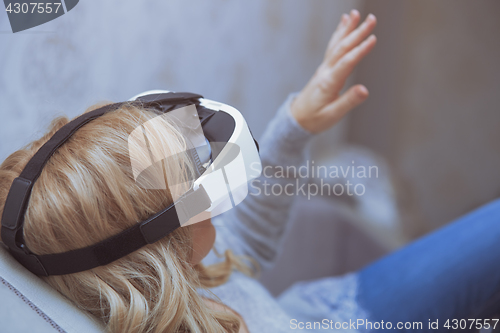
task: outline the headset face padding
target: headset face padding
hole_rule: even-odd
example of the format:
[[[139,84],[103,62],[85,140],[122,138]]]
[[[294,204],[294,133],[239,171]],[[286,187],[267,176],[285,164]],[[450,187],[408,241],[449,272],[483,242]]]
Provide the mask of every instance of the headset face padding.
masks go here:
[[[190,225],[218,215],[232,208],[242,201],[248,195],[248,182],[260,175],[262,169],[257,145],[242,115],[234,108],[228,105],[205,99],[200,95],[189,93],[174,93],[166,91],[151,91],[135,96],[131,101],[107,105],[103,107],[84,114],[64,126],[51,137],[35,154],[18,177],[13,182],[6,200],[2,217],[2,241],[8,248],[13,257],[34,274],[44,276],[70,274],[108,264],[164,237],[179,227]],[[189,184],[189,190],[177,198],[173,204],[143,221],[97,244],[87,247],[62,253],[45,255],[36,255],[29,250],[24,242],[23,231],[24,218],[33,186],[45,165],[55,151],[62,145],[82,126],[106,113],[119,109],[125,103],[156,110],[160,117],[168,117],[164,121],[175,124],[182,134],[187,144],[187,149],[183,152],[193,163],[194,171]],[[144,140],[144,148],[148,137],[148,123],[139,130],[129,136],[129,140]],[[157,156],[150,154],[152,160],[145,164],[153,165],[160,160],[179,161],[179,156]],[[141,185],[141,175],[146,169],[134,169],[133,152],[130,152],[132,169],[137,183]]]

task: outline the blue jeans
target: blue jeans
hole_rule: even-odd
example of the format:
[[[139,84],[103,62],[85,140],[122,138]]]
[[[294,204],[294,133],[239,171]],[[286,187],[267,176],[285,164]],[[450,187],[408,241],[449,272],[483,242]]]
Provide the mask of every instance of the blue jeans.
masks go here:
[[[357,303],[369,313],[370,319],[379,321],[402,322],[422,322],[424,331],[442,332],[448,330],[443,326],[449,318],[449,324],[453,329],[453,319],[483,319],[500,314],[500,200],[497,200],[462,217],[456,221],[418,240],[361,270],[358,274],[358,286]],[[438,320],[438,330],[428,330],[429,319],[432,323]],[[469,328],[472,321],[468,321],[466,329],[458,329],[462,332],[475,331]],[[422,330],[412,329],[401,330],[409,332]]]
[[[500,314],[500,200],[497,200],[418,240],[354,273],[341,277],[334,277],[298,283],[283,294],[278,300],[284,309],[293,318],[304,321],[325,323],[324,319],[332,319],[329,329],[322,328],[316,331],[366,331],[447,332],[456,330],[462,332],[474,332],[482,323],[469,321],[465,322],[460,319],[485,319]],[[345,324],[343,328],[333,326],[333,322]],[[355,328],[347,322],[359,324]],[[428,329],[431,322],[434,329]],[[445,327],[448,319],[449,327]],[[388,321],[392,327],[388,329]]]

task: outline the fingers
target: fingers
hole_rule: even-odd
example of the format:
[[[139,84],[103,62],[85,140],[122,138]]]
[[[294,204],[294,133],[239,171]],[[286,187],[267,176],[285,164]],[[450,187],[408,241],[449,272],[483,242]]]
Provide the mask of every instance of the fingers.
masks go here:
[[[335,79],[334,86],[332,89],[341,90],[347,78],[352,72],[357,65],[374,47],[376,43],[377,39],[373,34],[364,41],[356,47],[342,57],[335,65],[332,69],[330,76]]]
[[[345,30],[347,26],[348,20],[349,22],[349,17],[346,13],[342,14],[341,19],[338,25],[329,42],[327,49],[328,49],[337,42]]]
[[[347,26],[347,24],[349,20],[349,16],[346,14],[342,14],[341,19],[327,46],[327,50],[326,54],[328,54],[328,50],[332,49],[344,33],[345,30]]]
[[[352,31],[347,35],[337,42],[329,56],[327,61],[330,66],[336,63],[340,58],[362,42],[373,30],[377,24],[376,18],[373,14],[369,14],[363,23],[356,29]]]
[[[329,42],[325,56],[325,60],[330,57],[335,52],[335,47],[341,39],[348,35],[353,29],[357,26],[360,19],[360,13],[356,10],[351,10],[350,15],[344,14],[341,16],[341,20],[336,30],[332,36]]]
[[[321,111],[324,115],[326,119],[325,126],[328,128],[339,121],[350,111],[357,106],[364,102],[368,97],[369,93],[366,87],[362,85],[355,85],[347,90],[347,91],[334,101],[328,105]]]
[[[340,37],[342,38],[346,36],[354,30],[359,23],[361,17],[359,11],[358,11],[354,9],[350,12],[348,23],[346,26],[346,28],[342,36]]]

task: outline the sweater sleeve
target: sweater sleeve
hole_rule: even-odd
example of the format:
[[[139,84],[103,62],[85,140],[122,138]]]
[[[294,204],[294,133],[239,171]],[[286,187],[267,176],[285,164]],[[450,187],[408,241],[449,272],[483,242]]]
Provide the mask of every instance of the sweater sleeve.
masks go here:
[[[293,171],[286,174],[286,170],[291,168],[297,170],[304,161],[305,148],[313,135],[301,127],[292,116],[290,110],[290,105],[295,95],[291,94],[268,125],[260,141],[260,155],[262,162],[263,174],[249,185],[249,194],[239,205],[212,220],[217,232],[215,247],[220,254],[227,249],[231,249],[235,254],[248,255],[257,261],[263,270],[271,267],[275,260],[285,233],[290,209],[296,193],[296,188],[299,184],[299,180],[293,176]],[[209,264],[216,261],[216,257],[212,251],[203,262]]]

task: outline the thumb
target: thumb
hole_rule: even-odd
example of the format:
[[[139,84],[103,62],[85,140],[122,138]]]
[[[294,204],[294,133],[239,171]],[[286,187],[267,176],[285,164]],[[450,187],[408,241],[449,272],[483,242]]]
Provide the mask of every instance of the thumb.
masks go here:
[[[325,107],[321,112],[328,116],[329,120],[328,123],[328,127],[332,126],[342,119],[346,114],[354,108],[362,103],[368,98],[369,94],[368,90],[365,86],[361,85],[356,85],[350,88],[339,97]]]

